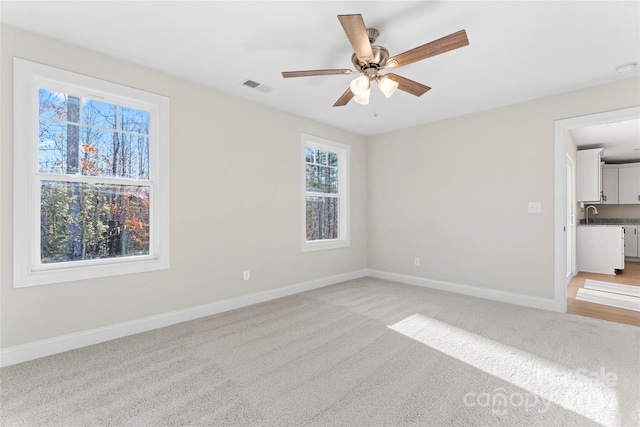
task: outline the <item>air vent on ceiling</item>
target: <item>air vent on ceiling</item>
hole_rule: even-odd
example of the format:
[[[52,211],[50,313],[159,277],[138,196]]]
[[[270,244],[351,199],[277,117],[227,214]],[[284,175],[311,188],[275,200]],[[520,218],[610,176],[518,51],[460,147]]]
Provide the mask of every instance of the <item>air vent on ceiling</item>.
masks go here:
[[[243,85],[248,87],[252,89],[255,89],[261,92],[266,93],[270,92],[273,88],[266,86],[262,84],[249,79],[248,79],[242,83]]]
[[[261,85],[260,84],[260,83],[255,82],[251,80],[245,80],[247,81],[243,82],[243,85],[247,86],[251,88],[255,88]]]

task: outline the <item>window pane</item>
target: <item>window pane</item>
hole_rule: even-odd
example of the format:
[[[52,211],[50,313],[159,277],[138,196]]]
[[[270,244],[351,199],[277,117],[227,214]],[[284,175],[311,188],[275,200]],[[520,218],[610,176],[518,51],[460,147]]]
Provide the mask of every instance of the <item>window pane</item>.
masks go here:
[[[317,163],[323,165],[327,165],[327,162],[328,152],[324,150],[318,149],[317,152]]]
[[[333,152],[329,152],[328,155],[328,162],[329,166],[337,166],[338,164],[338,157],[337,153]]]
[[[339,226],[338,222],[339,216],[339,199],[332,197],[306,197],[306,237],[307,241],[325,239],[335,239],[339,238]]]
[[[124,131],[138,133],[147,135],[149,134],[150,112],[139,110],[127,107],[121,107],[120,112],[120,129]]]
[[[131,134],[122,134],[124,159],[126,160],[122,173],[126,173],[127,177],[140,179],[149,179],[149,138],[143,136]]]
[[[42,118],[49,118],[59,120],[77,122],[79,121],[79,114],[72,114],[72,118],[68,118],[68,109],[70,104],[73,109],[77,109],[79,112],[79,98],[62,93],[39,88],[39,116]],[[70,102],[68,102],[70,97]]]
[[[110,129],[116,129],[116,105],[95,100],[87,99],[83,99],[83,124]]]
[[[314,163],[315,157],[315,149],[308,147],[306,147],[306,162],[309,163]]]
[[[310,191],[334,194],[337,194],[338,190],[338,172],[337,168],[306,164],[306,190]]]
[[[113,131],[86,127],[81,128],[79,155],[80,155],[81,174],[97,176],[114,175],[113,171],[114,157],[117,161],[118,151],[120,147],[119,134]]]
[[[311,164],[306,164],[306,191],[318,191],[319,187],[318,166]]]
[[[51,263],[149,254],[149,188],[141,186],[95,184],[49,181],[42,181],[41,186],[41,263]]]
[[[45,173],[75,174],[80,170],[79,157],[79,149],[80,127],[76,125],[55,122],[48,120],[39,120],[38,166],[39,171]]]
[[[328,176],[327,180],[328,192],[331,193],[337,194],[338,192],[338,169],[336,168],[328,168]]]
[[[65,173],[66,166],[67,144],[67,124],[46,120],[39,120],[39,127],[38,162],[39,171],[45,173]]]

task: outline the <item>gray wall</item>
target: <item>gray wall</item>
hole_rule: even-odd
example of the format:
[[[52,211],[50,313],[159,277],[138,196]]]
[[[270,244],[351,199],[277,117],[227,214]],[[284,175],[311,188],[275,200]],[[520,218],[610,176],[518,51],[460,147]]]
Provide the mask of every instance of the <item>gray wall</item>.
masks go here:
[[[6,347],[258,292],[324,277],[364,269],[366,265],[366,200],[365,141],[362,137],[312,121],[264,107],[217,91],[6,26],[2,28],[1,41],[1,203],[1,346]],[[14,56],[158,93],[170,97],[171,107],[170,177],[171,181],[171,269],[167,271],[16,289],[12,287],[12,190],[13,120],[12,105]],[[301,131],[351,145],[351,248],[302,253]],[[251,280],[245,283],[241,277],[244,269],[251,269]]]
[[[19,30],[3,27],[1,45],[0,163],[1,347],[7,347],[257,292],[366,268],[553,299],[553,258],[554,120],[640,105],[640,79],[635,78],[416,127],[366,139],[313,121],[284,113],[204,87]],[[166,95],[171,98],[171,270],[158,272],[16,289],[12,288],[13,60],[15,56]],[[301,191],[300,136],[301,131],[351,145],[351,248],[305,253],[300,252],[302,195]],[[534,215],[526,213],[528,201],[542,201],[543,213]],[[252,270],[252,281],[242,282],[243,269]],[[414,268],[413,257],[420,256],[423,265]]]
[[[640,104],[640,79],[632,78],[605,85],[574,91],[372,137],[367,141],[369,222],[368,267],[377,270],[543,298],[554,298],[554,120],[637,106]],[[529,201],[542,202],[542,214],[528,214],[527,210]],[[416,256],[421,258],[421,265],[415,268],[413,261]]]

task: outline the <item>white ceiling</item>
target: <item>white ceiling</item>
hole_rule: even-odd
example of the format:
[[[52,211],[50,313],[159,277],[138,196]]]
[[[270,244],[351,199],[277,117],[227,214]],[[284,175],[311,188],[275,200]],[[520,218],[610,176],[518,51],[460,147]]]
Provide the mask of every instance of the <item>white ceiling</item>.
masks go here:
[[[638,119],[587,126],[570,130],[570,132],[579,149],[603,148],[602,160],[609,163],[640,162],[640,118]]]
[[[640,68],[624,74],[616,73],[615,68],[623,63],[640,62],[640,2],[636,1],[509,1],[408,1],[256,1],[207,1],[63,2],[1,1],[0,20],[4,23],[36,32],[212,87],[269,106],[304,116],[367,136],[549,95],[640,75]],[[362,13],[366,25],[381,31],[376,44],[385,46],[392,56],[462,29],[466,30],[470,42],[468,46],[394,70],[398,74],[430,86],[432,90],[419,98],[400,91],[387,100],[380,93],[368,107],[351,102],[346,107],[331,107],[355,76],[344,75],[283,79],[281,71],[334,68],[351,68],[352,49],[336,15]],[[248,78],[273,90],[252,90],[241,84]]]

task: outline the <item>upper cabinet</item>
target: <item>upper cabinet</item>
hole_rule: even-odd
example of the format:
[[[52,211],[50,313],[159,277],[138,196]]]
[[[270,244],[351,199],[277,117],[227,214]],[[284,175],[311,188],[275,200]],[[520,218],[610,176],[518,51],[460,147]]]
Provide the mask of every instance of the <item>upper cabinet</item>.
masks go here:
[[[636,163],[637,164],[631,164],[619,165],[619,204],[640,204],[640,164]]]
[[[601,154],[603,149],[600,148],[596,149],[583,150],[577,151],[576,172],[576,200],[582,202],[598,203],[601,201],[602,189],[602,175]]]
[[[576,201],[594,204],[640,204],[640,163],[614,164],[603,164],[601,160],[602,149],[577,150],[576,181]]]
[[[617,165],[607,165],[605,164],[602,169],[602,204],[619,204],[619,169]]]

